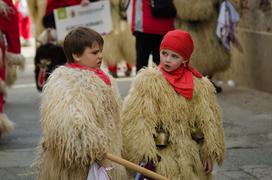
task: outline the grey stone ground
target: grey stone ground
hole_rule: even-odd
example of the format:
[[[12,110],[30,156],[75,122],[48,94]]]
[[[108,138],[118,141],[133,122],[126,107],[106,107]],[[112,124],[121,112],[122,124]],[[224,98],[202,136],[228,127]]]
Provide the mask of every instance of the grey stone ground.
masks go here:
[[[223,93],[218,95],[218,99],[223,111],[226,143],[226,159],[222,167],[216,167],[213,173],[216,180],[272,180],[272,133],[271,129],[272,125],[272,94],[270,94],[242,87],[229,87],[223,85],[224,89]],[[25,71],[19,73],[19,78],[15,86],[8,91],[8,97],[5,105],[7,116],[16,123],[15,130],[9,135],[5,136],[0,139],[0,180],[30,180],[35,179],[33,171],[30,167],[36,156],[36,146],[41,135],[39,120],[39,111],[40,95],[35,89],[33,77],[33,50],[29,49],[24,49],[24,53],[28,58],[28,65]],[[131,81],[131,79],[124,78],[117,81],[123,98],[126,95]]]

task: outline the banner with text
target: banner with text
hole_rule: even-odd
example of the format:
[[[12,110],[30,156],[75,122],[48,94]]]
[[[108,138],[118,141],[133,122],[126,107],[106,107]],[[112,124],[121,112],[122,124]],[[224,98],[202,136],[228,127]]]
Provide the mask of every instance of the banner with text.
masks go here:
[[[65,8],[61,8],[54,10],[54,14],[56,25],[58,40],[63,41],[68,31],[77,26],[83,26],[88,27],[98,32],[102,35],[109,34],[112,30],[112,22],[110,8],[109,0],[100,0],[102,1],[93,2],[89,4],[86,6],[79,5],[66,7]]]

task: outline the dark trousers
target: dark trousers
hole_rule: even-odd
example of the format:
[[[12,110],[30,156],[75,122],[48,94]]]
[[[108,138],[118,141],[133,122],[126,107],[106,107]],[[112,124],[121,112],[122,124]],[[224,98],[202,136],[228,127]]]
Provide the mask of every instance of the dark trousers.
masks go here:
[[[153,58],[153,62],[157,64],[157,66],[160,62],[160,56],[159,49],[161,41],[162,41],[163,35],[149,34],[139,32],[135,32],[134,34],[136,39],[136,68],[137,72],[143,67],[148,65],[148,63],[149,55],[152,54]]]

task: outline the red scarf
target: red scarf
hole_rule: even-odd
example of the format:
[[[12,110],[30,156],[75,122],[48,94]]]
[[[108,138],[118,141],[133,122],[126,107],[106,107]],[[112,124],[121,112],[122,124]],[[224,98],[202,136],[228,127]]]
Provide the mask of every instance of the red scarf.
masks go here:
[[[110,78],[100,69],[92,68],[82,65],[78,63],[67,63],[66,66],[67,67],[75,69],[86,70],[94,72],[94,73],[108,85],[110,86],[111,84]]]
[[[194,84],[194,80],[193,75],[194,75],[199,78],[203,77],[202,76],[199,72],[188,65],[185,68],[182,64],[177,70],[170,72],[166,72],[163,68],[161,64],[160,63],[159,68],[164,76],[171,85],[174,88],[177,93],[183,96],[189,100],[191,100],[193,96]]]

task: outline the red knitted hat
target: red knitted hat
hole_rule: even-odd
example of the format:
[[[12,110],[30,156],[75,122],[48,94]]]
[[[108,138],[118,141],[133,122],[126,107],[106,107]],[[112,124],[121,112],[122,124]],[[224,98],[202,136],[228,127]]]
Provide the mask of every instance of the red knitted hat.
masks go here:
[[[190,34],[188,32],[176,29],[177,30],[168,31],[166,35],[164,37],[160,45],[160,50],[163,49],[168,49],[173,51],[181,55],[184,59],[189,61],[194,48],[194,44]]]

